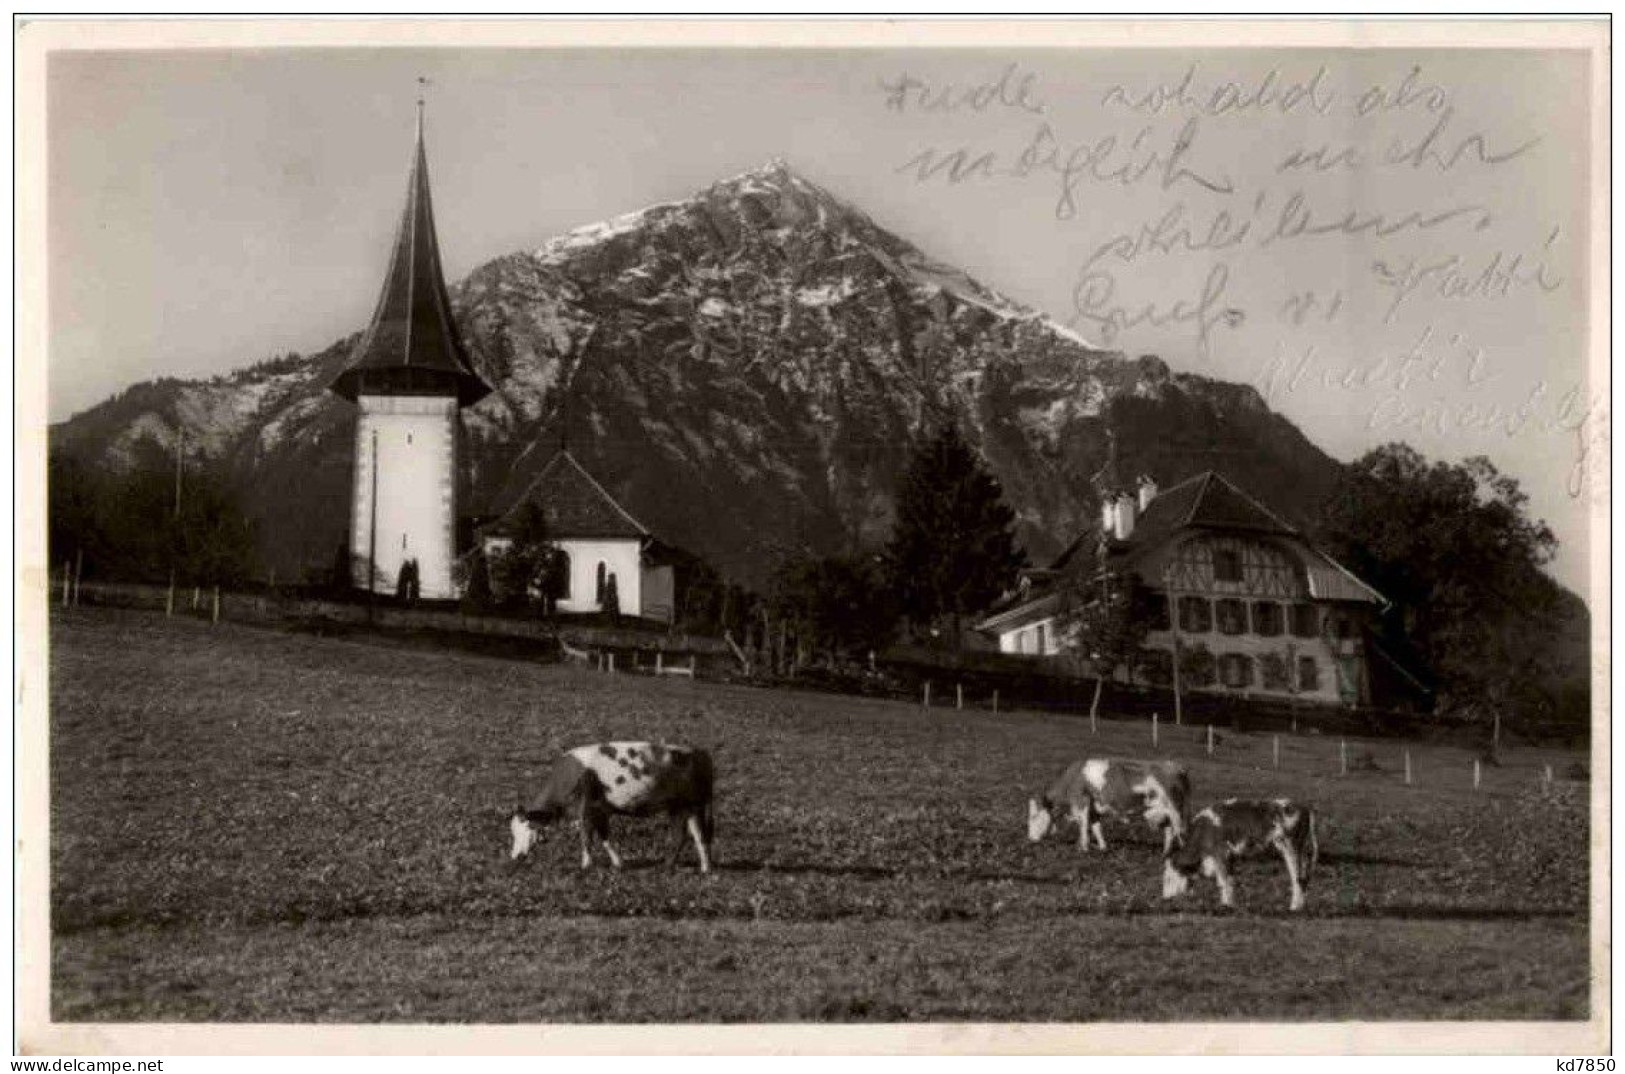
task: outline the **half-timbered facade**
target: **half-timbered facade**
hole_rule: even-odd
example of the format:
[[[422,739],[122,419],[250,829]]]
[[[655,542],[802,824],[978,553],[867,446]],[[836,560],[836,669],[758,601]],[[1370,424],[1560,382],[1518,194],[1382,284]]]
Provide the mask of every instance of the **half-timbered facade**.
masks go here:
[[[1145,478],[1137,496],[1107,496],[1100,530],[1083,534],[1050,568],[1028,573],[1021,589],[996,605],[977,628],[998,638],[1000,651],[1045,656],[1063,654],[1069,642],[1057,629],[1063,598],[1061,586],[1083,547],[1102,546],[1107,571],[1130,575],[1151,592],[1149,629],[1139,666],[1118,673],[1152,685],[1173,685],[1176,653],[1181,688],[1300,699],[1327,704],[1371,704],[1371,660],[1384,659],[1367,628],[1385,603],[1381,595],[1313,545],[1297,529],[1211,470],[1159,493]]]

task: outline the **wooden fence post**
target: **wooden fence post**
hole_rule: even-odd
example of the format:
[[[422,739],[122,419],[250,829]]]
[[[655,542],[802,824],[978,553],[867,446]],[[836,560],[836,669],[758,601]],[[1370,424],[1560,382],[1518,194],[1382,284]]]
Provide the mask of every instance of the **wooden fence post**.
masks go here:
[[[196,611],[199,607],[201,596],[200,587],[195,585],[192,600],[192,610]]]
[[[1481,774],[1481,761],[1476,757],[1473,762],[1473,787],[1476,792],[1480,788]]]
[[[1152,734],[1152,744],[1155,749],[1158,744],[1159,713],[1154,712],[1152,718],[1151,726]]]
[[[1547,788],[1552,785],[1554,777],[1552,765],[1548,763],[1544,765],[1543,774],[1543,783]]]
[[[688,674],[691,679],[696,678],[697,660],[697,655],[691,652],[688,667]]]
[[[66,608],[69,604],[71,579],[70,574],[71,563],[65,559],[63,569],[63,578],[62,607]]]
[[[1344,776],[1348,775],[1347,752],[1346,739],[1340,739],[1339,745],[1340,767],[1340,774]]]
[[[931,684],[929,680],[926,680],[923,688],[923,700],[922,705],[926,708],[930,708],[930,700]]]
[[[608,674],[614,674],[615,670],[615,656],[614,652],[610,652],[607,654],[608,658]]]
[[[1213,725],[1208,723],[1206,733],[1206,752],[1208,756],[1212,756],[1214,749],[1214,738]]]
[[[992,703],[992,711],[996,714],[999,710],[999,693],[998,689],[993,690]]]
[[[1412,780],[1411,753],[1407,747],[1404,752],[1404,779],[1407,786],[1411,784]]]
[[[1272,736],[1273,767],[1277,769],[1280,767],[1280,742],[1279,735],[1277,734]]]
[[[166,618],[173,614],[175,590],[175,577],[173,569],[170,575],[166,601]]]
[[[663,652],[657,651],[655,668],[657,676],[663,674]]]
[[[961,710],[963,709],[963,701],[962,684],[956,682],[956,709]]]
[[[218,623],[220,612],[220,594],[219,587],[217,584],[213,590],[212,623]]]
[[[82,548],[76,551],[73,585],[73,595],[72,602],[75,607],[80,603],[80,591],[82,576],[83,553]]]

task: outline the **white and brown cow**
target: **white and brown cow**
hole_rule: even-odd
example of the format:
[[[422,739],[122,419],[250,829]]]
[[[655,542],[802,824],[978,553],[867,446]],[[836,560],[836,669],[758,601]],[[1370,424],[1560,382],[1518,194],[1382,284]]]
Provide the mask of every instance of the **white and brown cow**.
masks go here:
[[[510,819],[512,842],[510,860],[528,855],[546,825],[572,815],[580,826],[582,868],[591,867],[594,842],[602,845],[613,867],[621,868],[621,858],[609,841],[608,821],[611,813],[634,816],[667,815],[673,823],[675,839],[671,857],[673,868],[678,864],[686,837],[691,837],[698,854],[701,872],[709,872],[714,829],[713,812],[714,771],[711,756],[704,750],[664,744],[621,741],[580,746],[563,753],[552,764],[539,795],[529,808],[516,808]]]
[[[1187,836],[1178,847],[1165,855],[1163,894],[1167,900],[1187,893],[1191,879],[1198,871],[1215,880],[1223,906],[1234,906],[1234,886],[1228,869],[1234,857],[1276,850],[1284,860],[1291,886],[1290,910],[1299,911],[1306,905],[1305,892],[1318,857],[1315,812],[1311,807],[1285,799],[1265,800],[1231,799],[1200,811],[1191,822]]]
[[[1107,849],[1101,828],[1102,817],[1140,814],[1153,829],[1163,829],[1165,854],[1185,831],[1190,789],[1189,775],[1184,766],[1174,762],[1145,762],[1099,758],[1088,758],[1071,763],[1041,797],[1028,800],[1028,837],[1035,843],[1045,838],[1067,815],[1079,825],[1079,848],[1087,853],[1091,834],[1100,850]]]

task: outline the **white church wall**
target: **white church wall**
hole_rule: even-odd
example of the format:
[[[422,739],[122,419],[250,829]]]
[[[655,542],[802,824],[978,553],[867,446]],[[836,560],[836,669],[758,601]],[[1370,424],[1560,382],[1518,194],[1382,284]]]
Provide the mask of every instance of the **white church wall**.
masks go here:
[[[602,609],[597,597],[597,569],[600,562],[605,565],[606,576],[615,574],[620,612],[635,616],[642,614],[641,569],[640,542],[633,539],[560,539],[552,543],[570,557],[570,583],[568,595],[557,601],[558,610],[569,613],[592,613]],[[512,545],[511,538],[492,536],[484,539],[483,547],[488,556],[506,549]]]
[[[456,597],[451,571],[455,542],[456,399],[448,397],[362,395],[358,400],[356,472],[351,549],[360,574],[365,575],[370,550],[377,550],[373,586],[379,592],[393,592],[402,564],[411,557],[418,561],[421,598],[444,599]],[[374,433],[376,437],[377,493],[376,537],[374,542],[373,489]]]
[[[558,602],[560,610],[568,612],[591,612],[600,610],[597,594],[597,570],[599,563],[605,564],[606,574],[615,574],[620,612],[629,615],[641,615],[641,571],[639,541],[632,539],[562,539],[556,542],[571,558],[571,582],[569,597]]]

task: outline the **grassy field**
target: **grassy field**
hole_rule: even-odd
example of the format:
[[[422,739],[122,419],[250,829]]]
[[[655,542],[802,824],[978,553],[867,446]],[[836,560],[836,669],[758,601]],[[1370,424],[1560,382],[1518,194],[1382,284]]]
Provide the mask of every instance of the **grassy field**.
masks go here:
[[[1588,1015],[1585,787],[1563,779],[1575,757],[1518,753],[1472,790],[1470,754],[1415,746],[1415,785],[1404,786],[1400,743],[1350,743],[1350,757],[1376,765],[1339,778],[1336,739],[1283,737],[1276,771],[1269,737],[1225,735],[1208,759],[1199,728],[1164,728],[1158,752],[1190,762],[1197,803],[1237,794],[1294,795],[1322,810],[1321,855],[1307,914],[1290,916],[1278,863],[1241,869],[1238,912],[1221,912],[1208,885],[1177,905],[1160,900],[1158,842],[1144,828],[1108,827],[1110,855],[1082,857],[1071,842],[1026,843],[1025,798],[1079,754],[1151,755],[1146,725],[1020,714],[930,710],[898,703],[663,680],[108,610],[75,610],[52,617],[51,706],[52,1007],[56,1020],[527,1022],[551,1021],[1580,1019]],[[573,832],[555,831],[530,863],[507,863],[505,816],[555,750],[596,739],[658,737],[714,749],[719,772],[717,872],[653,865],[668,843],[664,823],[617,821],[628,870],[579,872]],[[1545,762],[1560,776],[1550,791],[1538,787]]]

